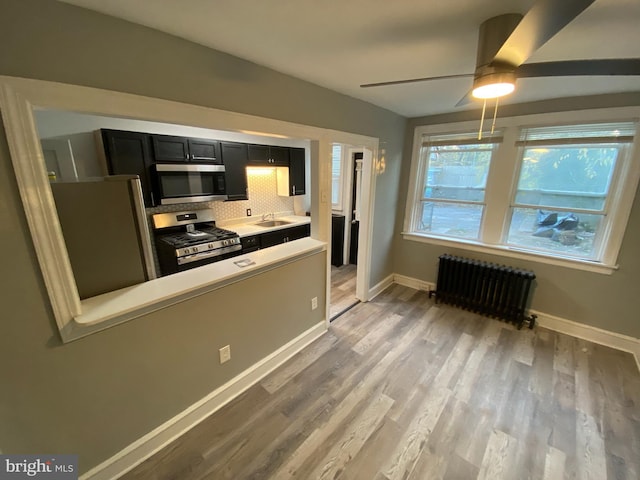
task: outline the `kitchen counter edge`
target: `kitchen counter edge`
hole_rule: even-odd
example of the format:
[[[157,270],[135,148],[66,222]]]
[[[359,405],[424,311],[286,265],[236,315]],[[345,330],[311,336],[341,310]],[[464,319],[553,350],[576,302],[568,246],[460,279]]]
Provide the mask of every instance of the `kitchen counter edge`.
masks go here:
[[[297,260],[319,253],[327,249],[326,243],[307,237],[305,238],[238,256],[146,282],[119,290],[83,300],[81,314],[73,319],[68,332],[62,332],[64,341],[70,341],[100,330],[122,323],[152,312],[214,290]],[[237,264],[246,259],[252,263],[242,268]]]

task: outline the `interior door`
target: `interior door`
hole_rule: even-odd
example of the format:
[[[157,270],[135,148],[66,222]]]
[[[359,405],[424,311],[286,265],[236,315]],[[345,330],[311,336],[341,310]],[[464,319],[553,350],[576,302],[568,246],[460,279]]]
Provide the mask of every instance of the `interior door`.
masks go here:
[[[349,260],[349,264],[357,264],[357,260],[360,217],[361,205],[361,191],[362,173],[363,153],[359,152],[354,154],[352,185],[352,208],[350,218],[350,237]]]

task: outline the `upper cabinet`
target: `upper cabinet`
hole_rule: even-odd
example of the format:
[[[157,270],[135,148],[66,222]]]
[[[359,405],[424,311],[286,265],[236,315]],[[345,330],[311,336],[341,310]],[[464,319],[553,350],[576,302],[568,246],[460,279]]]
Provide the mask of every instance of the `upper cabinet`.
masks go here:
[[[290,148],[288,147],[261,145],[249,144],[248,148],[249,164],[255,166],[288,166],[290,157]]]
[[[289,196],[304,195],[306,191],[305,186],[306,179],[305,168],[305,148],[290,148],[290,158],[286,168],[282,167],[277,169],[277,194],[281,196]]]
[[[305,162],[305,148],[291,148],[290,151],[289,177],[290,183],[289,187],[292,192],[292,195],[304,195],[306,191],[305,186],[306,181]]]
[[[236,200],[248,200],[248,188],[246,168],[248,161],[247,144],[231,142],[221,142],[220,146],[222,158],[225,166],[225,175],[227,196],[229,201]]]
[[[150,153],[149,136],[143,133],[102,129],[101,132],[107,163],[108,170],[110,175],[138,175],[140,179],[145,206],[149,207],[154,206],[150,177],[150,166],[152,162],[152,158]]]
[[[276,146],[260,145],[175,136],[103,129],[101,133],[104,146],[109,174],[134,174],[140,177],[146,207],[155,206],[152,187],[152,165],[156,163],[205,163],[225,165],[225,181],[228,200],[248,200],[247,166],[266,166],[277,167],[277,194],[283,196],[305,195],[305,149]]]
[[[153,157],[155,162],[169,162],[173,163],[180,162],[209,163],[221,165],[222,161],[219,150],[219,142],[215,140],[189,138],[176,136],[162,135],[151,135],[153,150]]]

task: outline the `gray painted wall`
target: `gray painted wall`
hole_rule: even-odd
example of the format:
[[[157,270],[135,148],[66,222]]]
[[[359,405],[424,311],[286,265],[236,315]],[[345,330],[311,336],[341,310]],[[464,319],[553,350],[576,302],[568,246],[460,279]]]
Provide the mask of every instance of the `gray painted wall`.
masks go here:
[[[636,193],[636,197],[618,260],[620,267],[612,276],[494,255],[483,255],[463,249],[455,249],[405,240],[398,234],[395,239],[394,250],[394,268],[396,273],[435,283],[437,276],[438,255],[449,253],[531,269],[537,274],[536,286],[533,292],[531,308],[549,314],[638,338],[640,338],[640,315],[638,311],[638,296],[640,292],[640,194]],[[512,106],[501,106],[500,116],[515,116],[557,111],[567,111],[593,108],[616,107],[640,105],[640,93],[632,93],[579,98],[559,99]],[[401,232],[408,189],[413,137],[416,126],[441,124],[480,119],[480,111],[411,119],[407,126],[396,222],[396,232]]]
[[[308,312],[308,299],[317,295],[321,306],[324,302],[324,254],[146,316],[66,345],[60,343],[19,197],[4,134],[0,130],[0,261],[4,267],[0,280],[1,323],[0,360],[4,372],[0,400],[0,450],[4,453],[80,453],[80,471],[88,470],[192,404],[241,371],[319,321],[322,311]],[[64,82],[144,95],[379,137],[387,149],[387,172],[379,178],[375,201],[372,285],[392,273],[391,251],[405,119],[388,111],[213,50],[150,29],[50,0],[1,0],[0,9],[0,74]],[[217,347],[231,343],[234,359],[222,369],[217,363]]]

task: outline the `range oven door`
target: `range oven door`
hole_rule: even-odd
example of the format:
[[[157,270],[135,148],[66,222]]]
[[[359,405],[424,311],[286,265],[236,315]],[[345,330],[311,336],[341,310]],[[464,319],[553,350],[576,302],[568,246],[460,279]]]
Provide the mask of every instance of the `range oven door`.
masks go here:
[[[160,205],[219,200],[227,200],[225,176],[225,165],[168,164],[154,164],[153,168],[154,178],[154,195]]]

